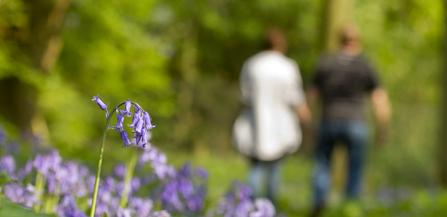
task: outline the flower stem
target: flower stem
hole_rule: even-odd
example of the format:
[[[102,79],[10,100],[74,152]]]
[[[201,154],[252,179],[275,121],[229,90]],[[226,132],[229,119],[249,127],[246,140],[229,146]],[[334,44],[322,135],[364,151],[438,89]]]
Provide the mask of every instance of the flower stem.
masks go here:
[[[115,110],[114,108],[107,118],[105,126],[103,132],[103,137],[101,143],[99,159],[98,164],[98,168],[95,183],[94,191],[93,195],[92,204],[91,208],[90,217],[94,217],[95,212],[96,204],[97,197],[99,184],[101,171],[103,155],[105,143],[106,136],[110,120]]]
[[[42,173],[38,172],[37,171],[35,187],[35,191],[39,193],[39,192],[43,190],[45,185],[45,178]],[[40,204],[35,204],[34,206],[34,210],[36,213],[40,211]],[[37,197],[40,201],[42,198],[42,194],[38,194]]]
[[[123,191],[120,202],[120,206],[124,208],[125,208],[126,204],[127,204],[128,196],[130,192],[131,184],[132,179],[134,170],[138,159],[138,153],[135,151],[134,150],[131,158],[129,162],[128,162],[126,175],[125,178],[125,182]]]

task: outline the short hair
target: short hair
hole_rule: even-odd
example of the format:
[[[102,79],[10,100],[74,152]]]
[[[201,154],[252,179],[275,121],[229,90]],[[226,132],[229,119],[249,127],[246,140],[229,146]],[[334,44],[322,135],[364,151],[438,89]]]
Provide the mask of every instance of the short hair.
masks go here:
[[[341,30],[340,35],[340,40],[341,44],[345,45],[346,44],[349,42],[355,41],[359,41],[360,39],[360,34],[357,27],[356,27],[352,25],[347,25]]]
[[[287,46],[287,40],[283,31],[280,29],[276,27],[272,27],[274,28],[269,28],[266,32],[264,38],[264,48],[267,49],[271,49],[275,47],[286,48]]]

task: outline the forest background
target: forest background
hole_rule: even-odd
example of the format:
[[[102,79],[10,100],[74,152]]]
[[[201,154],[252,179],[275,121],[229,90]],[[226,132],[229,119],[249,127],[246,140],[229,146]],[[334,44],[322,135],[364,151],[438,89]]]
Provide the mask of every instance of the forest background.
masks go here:
[[[56,147],[64,158],[80,159],[93,167],[99,150],[100,135],[104,120],[102,114],[90,99],[97,94],[111,105],[130,99],[139,103],[150,112],[156,126],[151,142],[177,161],[188,160],[208,168],[211,173],[211,196],[220,195],[235,177],[244,180],[248,163],[233,150],[231,143],[232,125],[242,106],[239,99],[239,73],[244,61],[262,49],[263,32],[273,25],[284,29],[289,41],[288,56],[299,64],[305,87],[309,83],[318,59],[326,53],[336,51],[336,31],[345,23],[355,23],[361,31],[365,54],[375,67],[381,82],[389,93],[393,109],[393,116],[387,146],[380,147],[371,145],[369,149],[366,188],[370,195],[377,195],[381,188],[402,189],[439,189],[443,164],[439,158],[440,148],[444,77],[445,12],[443,0],[243,0],[111,0],[0,0],[0,123],[10,134],[31,146]],[[303,209],[308,206],[311,194],[309,180],[311,176],[313,140],[310,135],[305,135],[305,141],[299,152],[291,157],[285,169],[285,182],[282,192],[288,187],[301,196],[283,194],[284,209]],[[111,134],[105,161],[115,162],[124,161],[128,156],[122,151],[119,136]],[[339,176],[334,179],[336,189],[342,189],[343,177]],[[375,144],[373,137],[375,127],[371,124],[371,144]],[[313,121],[318,125],[318,110]],[[225,171],[236,169],[233,175]],[[105,170],[112,170],[105,165]]]

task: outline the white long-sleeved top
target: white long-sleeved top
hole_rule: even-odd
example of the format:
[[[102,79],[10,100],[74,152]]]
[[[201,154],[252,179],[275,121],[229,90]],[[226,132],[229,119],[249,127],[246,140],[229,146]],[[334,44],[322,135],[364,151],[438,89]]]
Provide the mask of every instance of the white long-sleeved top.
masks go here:
[[[302,136],[298,118],[293,108],[306,101],[302,87],[302,80],[297,63],[291,59],[276,51],[264,51],[257,54],[246,61],[243,66],[240,77],[240,83],[242,95],[242,102],[246,106],[236,120],[233,129],[233,136],[234,144],[238,150],[247,156],[267,161],[278,159],[286,154],[295,152],[298,148],[301,142]]]

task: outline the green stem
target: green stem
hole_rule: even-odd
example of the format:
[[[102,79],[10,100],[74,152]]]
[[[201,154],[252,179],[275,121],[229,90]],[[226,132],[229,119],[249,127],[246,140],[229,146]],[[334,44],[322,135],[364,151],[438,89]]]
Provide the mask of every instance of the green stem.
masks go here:
[[[125,182],[123,191],[120,202],[120,206],[124,208],[126,206],[128,197],[130,190],[131,186],[131,182],[133,175],[134,170],[138,159],[138,153],[135,151],[134,151],[131,158],[129,162],[128,162],[126,175],[125,178]]]
[[[99,157],[98,168],[95,182],[95,186],[93,196],[91,210],[90,217],[94,217],[95,212],[96,204],[97,197],[99,184],[101,171],[103,155],[105,143],[106,136],[110,121],[112,116],[116,109],[113,109],[111,113],[109,115],[106,121],[106,123],[103,132],[103,137],[101,142],[100,153]]]
[[[38,172],[37,171],[35,187],[35,191],[38,192],[44,189],[45,181],[45,179],[42,173]],[[36,213],[40,211],[40,204],[35,204],[34,206],[34,210]],[[37,197],[40,201],[42,197],[42,196],[40,193]]]

